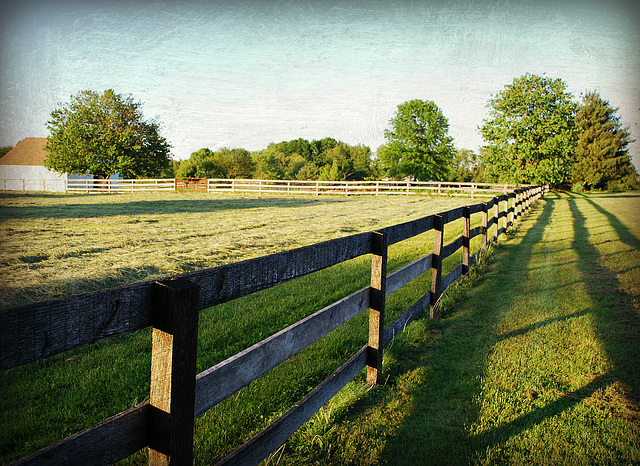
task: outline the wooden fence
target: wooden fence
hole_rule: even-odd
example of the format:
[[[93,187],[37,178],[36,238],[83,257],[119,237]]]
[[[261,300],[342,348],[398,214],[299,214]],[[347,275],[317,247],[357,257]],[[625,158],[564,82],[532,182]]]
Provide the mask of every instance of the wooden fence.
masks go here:
[[[388,195],[409,195],[422,194],[471,197],[494,197],[497,193],[505,194],[512,192],[518,185],[502,184],[430,181],[426,182],[416,181],[314,181],[280,180],[236,179],[208,179],[208,192],[279,194],[340,194],[346,195],[363,194]]]
[[[66,179],[66,191],[71,192],[100,193],[152,192],[167,191],[176,191],[176,183],[174,179],[108,179],[104,180],[94,179]]]
[[[0,189],[4,190],[25,191],[59,191],[64,192],[66,188],[66,180],[62,179],[24,179],[0,179]]]
[[[280,446],[304,423],[366,366],[368,383],[381,383],[383,347],[411,321],[429,307],[431,318],[439,318],[439,297],[453,281],[467,273],[473,259],[469,240],[481,234],[483,248],[494,241],[528,209],[530,205],[544,194],[544,187],[536,186],[516,190],[481,203],[461,207],[376,231],[353,235],[267,256],[190,273],[154,282],[146,282],[7,309],[0,311],[0,371],[152,326],[152,344],[150,400],[20,460],[18,464],[111,464],[148,446],[150,463],[192,464],[193,456],[193,431],[195,418],[355,316],[370,308],[369,341],[334,373],[276,421],[223,460],[219,464],[257,464]],[[202,372],[195,374],[199,311],[282,283],[366,254],[372,254],[371,285],[351,294]],[[388,295],[424,273],[432,273],[431,289],[394,322],[385,326],[385,300]],[[434,229],[434,252],[387,275],[388,246]],[[442,244],[447,223],[464,218],[462,234],[449,244]],[[462,247],[462,264],[446,276],[442,277],[442,261]],[[481,226],[470,229],[472,215],[482,215]]]
[[[116,193],[173,191],[209,192],[238,194],[247,193],[270,194],[303,194],[314,195],[329,194],[352,195],[365,194],[374,195],[414,195],[418,194],[488,198],[501,194],[506,194],[519,187],[525,187],[530,185],[453,182],[387,181],[310,181],[288,180],[226,179],[183,178],[172,179],[110,179],[106,180],[88,179],[44,180],[0,180],[0,189],[25,191],[30,190],[79,192],[92,193]]]

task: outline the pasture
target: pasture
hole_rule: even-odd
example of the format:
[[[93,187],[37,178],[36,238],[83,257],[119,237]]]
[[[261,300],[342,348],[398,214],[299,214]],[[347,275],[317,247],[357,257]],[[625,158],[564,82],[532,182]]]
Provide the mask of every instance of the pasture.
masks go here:
[[[209,194],[168,192],[109,195],[0,193],[0,238],[2,250],[0,261],[0,308],[168,276],[243,260],[408,221],[465,204],[466,198],[410,197],[300,197]]]
[[[451,288],[444,300],[444,320],[419,319],[392,343],[385,356],[385,384],[371,389],[360,374],[271,457],[273,464],[360,464],[437,462],[491,464],[509,462],[560,463],[575,459],[582,463],[632,463],[640,461],[638,350],[639,334],[640,199],[634,194],[581,196],[549,194],[472,271],[472,279]],[[466,199],[397,197],[393,198],[326,198],[240,197],[166,193],[159,195],[92,196],[1,194],[2,261],[2,307],[181,273],[392,225],[468,203]],[[149,391],[150,338],[147,330],[0,373],[0,461],[14,460],[142,401]],[[335,369],[343,359],[366,342],[366,318],[359,316],[196,420],[194,451],[197,464],[214,463],[270,422]],[[363,257],[201,313],[197,369],[205,368],[368,283],[370,261]],[[389,272],[431,251],[434,234],[428,233],[390,248]],[[420,279],[390,296],[387,307],[390,322],[430,286]],[[125,462],[145,462],[145,450]],[[450,270],[461,261],[457,254],[448,261]]]
[[[320,198],[242,197],[166,193],[107,196],[32,194],[2,196],[3,256],[3,307],[172,275],[177,273],[209,267],[403,222],[464,204],[465,199],[342,197]],[[2,458],[17,458],[143,401],[149,393],[150,334],[146,331],[2,373]],[[371,262],[362,258],[211,310],[201,314],[198,367],[200,371],[367,284]],[[366,343],[366,319],[360,318],[326,338],[297,358],[242,392],[234,415],[227,413],[232,400],[215,415],[212,411],[200,418],[196,442],[208,461],[228,451],[282,410],[289,401],[304,394],[339,366],[343,356]],[[392,247],[389,260],[390,272],[431,250],[434,234],[416,240]],[[397,293],[396,316],[411,303],[411,296]],[[416,284],[418,297],[429,284]],[[451,270],[460,262],[459,254],[451,259]],[[212,439],[221,444],[211,448]]]

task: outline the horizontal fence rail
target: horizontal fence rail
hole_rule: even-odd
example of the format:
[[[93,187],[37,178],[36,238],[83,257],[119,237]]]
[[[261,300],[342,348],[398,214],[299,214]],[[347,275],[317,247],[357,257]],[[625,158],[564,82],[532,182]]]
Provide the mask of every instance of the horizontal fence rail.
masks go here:
[[[208,179],[208,192],[275,194],[341,194],[346,195],[363,194],[386,195],[409,195],[420,194],[476,197],[492,197],[499,193],[505,194],[514,190],[518,185],[506,184],[452,182],[389,181],[317,181],[283,180],[231,179]]]
[[[380,383],[383,347],[428,307],[432,318],[439,318],[439,299],[450,284],[467,273],[476,256],[470,250],[470,240],[481,235],[481,250],[494,242],[546,192],[540,185],[515,190],[476,204],[462,207],[379,230],[345,237],[275,254],[185,274],[154,282],[146,282],[27,305],[0,311],[0,369],[4,370],[152,326],[152,347],[150,400],[20,460],[19,464],[65,463],[82,464],[114,463],[148,446],[150,463],[166,462],[187,463],[192,462],[194,419],[325,335],[366,310],[370,309],[369,342],[320,385],[262,432],[222,460],[220,464],[257,464],[278,448],[305,422],[366,366],[369,383]],[[200,373],[195,373],[198,314],[202,310],[285,282],[367,254],[372,256],[371,284],[339,300]],[[433,252],[391,273],[386,272],[388,246],[434,230]],[[385,325],[385,298],[422,274],[432,275],[431,288],[389,326]],[[447,224],[463,218],[462,234],[447,245],[442,242]],[[442,278],[442,261],[462,248],[462,263],[446,276]],[[470,229],[471,215],[482,215],[482,226]]]
[[[121,180],[115,179],[97,180],[99,179],[66,179],[66,191],[71,192],[100,193],[152,192],[167,191],[176,191],[176,181],[173,179],[125,179]]]
[[[0,189],[24,191],[62,191],[84,193],[120,193],[174,191],[243,194],[280,194],[293,195],[297,194],[318,195],[422,195],[481,198],[491,198],[499,194],[507,194],[520,187],[527,187],[531,185],[499,184],[470,182],[410,181],[312,181],[290,180],[232,179],[183,178],[166,179],[30,179],[0,179]]]

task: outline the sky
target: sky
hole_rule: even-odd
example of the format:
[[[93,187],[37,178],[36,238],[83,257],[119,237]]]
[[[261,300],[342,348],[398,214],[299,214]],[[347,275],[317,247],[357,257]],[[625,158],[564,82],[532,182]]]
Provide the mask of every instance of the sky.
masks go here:
[[[244,148],[252,151],[266,148],[269,143],[301,138],[310,140],[331,137],[349,144],[365,144],[375,151],[384,141],[384,132],[398,105],[410,99],[434,100],[448,119],[455,147],[477,151],[483,142],[478,130],[487,116],[487,102],[514,79],[528,73],[562,79],[576,100],[586,91],[596,91],[618,109],[622,124],[630,128],[635,139],[640,138],[640,7],[632,0],[510,0],[445,1],[361,0],[275,1],[241,0],[210,1],[143,0],[134,2],[113,0],[24,0],[0,6],[0,146],[14,145],[25,137],[47,137],[50,113],[80,91],[113,89],[143,103],[144,118],[157,117],[175,159],[184,159],[201,148]],[[634,165],[640,169],[640,140],[630,145]]]

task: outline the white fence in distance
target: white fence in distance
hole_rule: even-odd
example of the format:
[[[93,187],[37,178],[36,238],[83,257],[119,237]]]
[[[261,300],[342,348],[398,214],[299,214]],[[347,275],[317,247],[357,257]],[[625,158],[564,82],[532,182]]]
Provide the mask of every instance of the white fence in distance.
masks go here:
[[[206,188],[206,192],[240,194],[248,193],[292,195],[296,194],[319,195],[323,194],[344,195],[427,195],[460,196],[475,198],[492,197],[513,191],[517,187],[526,185],[460,182],[420,181],[310,181],[288,180],[232,179],[193,179],[193,186]],[[23,191],[59,191],[93,193],[120,193],[174,191],[183,189],[188,191],[190,181],[171,179],[77,179],[57,180],[1,179],[0,189]]]
[[[379,195],[413,195],[418,194],[475,197],[493,197],[497,194],[506,194],[519,186],[514,184],[499,184],[431,181],[426,182],[418,181],[314,181],[280,180],[236,179],[207,179],[207,192],[246,193],[271,194],[311,194],[315,195],[328,194],[356,195],[360,194]]]

